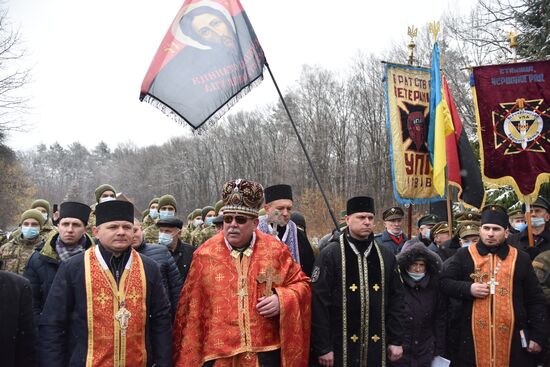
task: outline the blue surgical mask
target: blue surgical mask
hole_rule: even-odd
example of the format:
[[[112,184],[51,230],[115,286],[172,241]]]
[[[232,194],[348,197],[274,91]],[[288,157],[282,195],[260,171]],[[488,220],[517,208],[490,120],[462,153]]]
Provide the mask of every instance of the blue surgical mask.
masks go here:
[[[424,232],[426,233],[422,236],[427,239],[429,239],[430,238],[431,230],[432,229],[428,229]]]
[[[48,219],[48,214],[46,213],[41,213],[45,221],[49,220]]]
[[[473,241],[466,241],[468,242],[463,242],[461,245],[461,247],[468,247],[472,245],[473,243]]]
[[[168,246],[172,243],[173,239],[173,237],[171,234],[167,233],[159,233],[159,235],[158,240],[160,245]]]
[[[527,229],[527,223],[517,223],[513,225],[514,229],[518,230],[516,231],[522,232],[526,227]]]
[[[419,273],[411,272],[407,271],[407,274],[415,281],[419,281],[425,277],[425,273]]]
[[[152,219],[156,219],[158,217],[159,213],[157,209],[150,209],[149,214],[149,215]]]
[[[193,223],[194,226],[196,227],[200,226],[203,222],[201,219],[195,219]]]
[[[544,218],[538,217],[532,217],[531,220],[532,226],[535,227],[541,227],[545,225],[545,221]]]
[[[212,225],[212,222],[214,218],[212,217],[209,217],[205,218],[205,224],[208,226]]]
[[[39,233],[39,227],[23,226],[21,228],[21,232],[23,236],[23,238],[27,239],[31,239],[37,237]]]
[[[162,210],[159,213],[160,219],[162,220],[170,218],[173,218],[175,216],[175,212],[174,211]]]

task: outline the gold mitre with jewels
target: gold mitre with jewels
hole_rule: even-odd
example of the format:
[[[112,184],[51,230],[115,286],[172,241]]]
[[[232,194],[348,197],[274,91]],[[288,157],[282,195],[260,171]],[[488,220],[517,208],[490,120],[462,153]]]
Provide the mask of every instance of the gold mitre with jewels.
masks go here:
[[[262,185],[254,181],[243,179],[237,179],[235,180],[229,181],[224,184],[222,192],[223,207],[222,209],[224,213],[232,212],[257,217],[259,210],[263,204],[264,192]]]

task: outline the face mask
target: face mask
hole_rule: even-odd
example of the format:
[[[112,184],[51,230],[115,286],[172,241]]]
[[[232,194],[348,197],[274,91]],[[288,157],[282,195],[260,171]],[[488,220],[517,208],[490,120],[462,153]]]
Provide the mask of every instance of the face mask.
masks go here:
[[[416,273],[407,271],[407,274],[415,281],[419,281],[424,278],[425,274],[426,273]]]
[[[99,202],[101,203],[109,201],[112,201],[116,199],[112,197],[102,197]]]
[[[463,242],[461,246],[462,247],[468,247],[472,245],[473,243],[473,241],[466,241],[468,242]]]
[[[48,214],[46,213],[41,213],[45,221],[49,220],[48,219]]]
[[[31,239],[37,237],[39,233],[39,228],[37,227],[26,227],[26,226],[21,228],[21,232],[24,238],[27,239]]]
[[[160,245],[168,246],[172,243],[173,239],[173,237],[171,234],[167,233],[159,233],[159,237],[158,240]]]
[[[159,214],[157,209],[150,209],[149,215],[152,219],[156,219],[157,218]]]
[[[201,219],[195,219],[193,223],[195,227],[201,226],[200,225],[204,222]]]
[[[545,225],[545,221],[544,218],[534,217],[531,218],[532,226],[535,227],[541,227]]]
[[[513,225],[514,229],[515,229],[520,232],[522,232],[526,227],[527,229],[527,223],[517,223]]]
[[[429,239],[430,238],[431,230],[432,229],[428,229],[425,231],[425,235],[424,233],[423,238]]]
[[[159,213],[160,218],[161,220],[165,219],[172,218],[175,216],[175,212],[174,211],[162,210]]]
[[[205,218],[205,223],[207,226],[212,225],[212,222],[214,218],[212,217],[209,217]]]
[[[402,230],[400,230],[396,232],[390,231],[388,229],[388,232],[394,236],[399,236],[403,233]]]

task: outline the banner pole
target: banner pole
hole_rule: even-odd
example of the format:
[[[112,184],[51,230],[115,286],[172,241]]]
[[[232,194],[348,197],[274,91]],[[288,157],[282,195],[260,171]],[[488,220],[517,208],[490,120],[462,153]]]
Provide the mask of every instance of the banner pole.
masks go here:
[[[529,246],[530,248],[534,247],[533,230],[531,220],[531,207],[530,198],[524,195],[524,199],[526,210],[525,216],[528,227],[527,226],[528,232],[528,236]]]
[[[339,230],[338,223],[336,219],[335,215],[329,204],[327,197],[318,177],[309,155],[306,149],[302,139],[299,133],[288,108],[281,92],[276,81],[268,63],[266,62],[265,64],[269,73],[274,84],[280,99],[287,114],[297,137],[300,145],[304,153],[314,177],[317,184],[320,190],[330,215],[337,231]]]
[[[452,220],[452,210],[451,191],[451,187],[448,183],[447,177],[446,179],[447,197],[447,206],[448,226],[448,232],[450,237],[454,236],[453,235]]]

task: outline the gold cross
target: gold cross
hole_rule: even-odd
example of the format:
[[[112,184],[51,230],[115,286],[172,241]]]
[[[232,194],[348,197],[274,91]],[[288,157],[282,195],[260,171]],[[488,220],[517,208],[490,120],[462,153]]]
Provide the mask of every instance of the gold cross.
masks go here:
[[[350,338],[354,343],[358,341],[357,340],[360,338],[356,337],[358,336],[354,334],[354,336],[353,334]]]
[[[241,300],[243,300],[248,294],[245,288],[241,288],[237,293],[237,296],[241,297]]]
[[[273,294],[272,289],[274,282],[275,284],[279,284],[281,283],[281,279],[278,274],[276,274],[274,269],[272,267],[268,267],[265,272],[266,273],[260,273],[257,278],[258,283],[266,283],[266,287],[264,292],[264,296],[268,297],[272,295]]]
[[[376,292],[380,289],[380,286],[377,284],[375,284],[374,283],[373,288]]]
[[[132,293],[129,294],[128,297],[133,303],[134,306],[136,306],[137,300],[141,298],[141,297],[138,293],[137,294],[135,289],[133,289]]]
[[[214,345],[217,348],[219,348],[223,346],[224,344],[220,339],[216,339],[216,341]]]
[[[106,295],[104,290],[105,289],[101,288],[101,292],[96,298],[97,301],[100,302],[101,306],[104,307],[106,302],[107,300],[108,302],[111,298],[110,296]]]
[[[374,334],[371,338],[375,343],[379,341],[377,340],[380,340],[380,337],[375,334],[375,336]]]
[[[119,323],[120,327],[122,336],[126,336],[126,331],[128,327],[128,320],[129,320],[131,316],[131,312],[128,311],[125,307],[121,307],[117,312],[115,315],[115,319],[120,322]]]
[[[508,291],[507,290],[506,288],[500,288],[499,290],[499,294],[502,296],[506,296]]]
[[[353,292],[355,292],[356,291],[358,287],[354,284],[353,284],[348,288]]]
[[[498,328],[501,333],[503,333],[507,332],[508,328],[508,326],[502,323],[501,324]]]
[[[489,277],[489,274],[487,273],[481,273],[481,268],[475,268],[475,272],[470,274],[470,277],[474,282],[483,284],[483,279]]]
[[[224,279],[224,275],[220,273],[218,273],[215,278],[216,280],[216,281],[220,282],[221,281]]]

